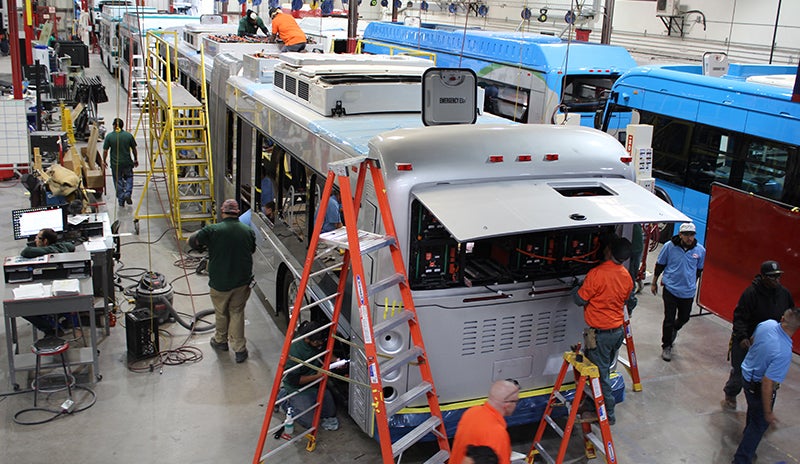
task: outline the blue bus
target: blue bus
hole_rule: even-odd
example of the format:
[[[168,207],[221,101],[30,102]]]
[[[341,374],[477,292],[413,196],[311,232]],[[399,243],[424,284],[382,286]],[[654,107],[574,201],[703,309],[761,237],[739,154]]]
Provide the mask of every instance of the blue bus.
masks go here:
[[[637,65],[627,50],[622,47],[581,42],[568,42],[550,35],[529,35],[507,31],[490,31],[460,28],[438,24],[423,24],[419,26],[408,26],[398,23],[372,22],[366,27],[361,44],[361,51],[365,53],[384,54],[424,52],[433,55],[436,66],[471,68],[477,75],[481,86],[485,89],[484,111],[519,122],[532,123],[554,123],[558,113],[580,114],[582,126],[599,127],[598,111],[602,111],[612,85],[619,76]],[[628,121],[614,122],[624,127]]]
[[[656,194],[682,211],[695,222],[699,241],[705,239],[711,183],[715,182],[727,185],[793,206],[800,206],[800,104],[790,101],[797,66],[731,64],[726,74],[719,77],[704,75],[701,65],[678,65],[644,66],[630,70],[615,81],[606,111],[616,115],[623,111],[632,111],[632,122],[653,125],[653,176],[656,180]],[[616,125],[621,118],[612,118],[605,126],[611,132],[621,133],[626,128]],[[662,242],[672,235],[672,226],[662,232]]]

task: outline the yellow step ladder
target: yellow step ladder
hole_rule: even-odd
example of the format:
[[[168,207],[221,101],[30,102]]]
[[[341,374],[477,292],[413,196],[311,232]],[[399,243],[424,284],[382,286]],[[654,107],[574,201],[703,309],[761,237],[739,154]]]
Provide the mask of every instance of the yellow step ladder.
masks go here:
[[[533,444],[526,458],[527,464],[532,464],[537,454],[550,464],[563,464],[571,434],[577,421],[582,425],[586,458],[594,459],[598,450],[605,456],[607,464],[616,464],[617,462],[604,399],[600,383],[598,368],[581,353],[579,344],[573,350],[564,353],[562,366],[534,438]],[[553,458],[544,448],[541,442],[544,433],[548,425],[562,438],[557,456]],[[597,418],[590,420],[577,419],[578,410],[587,389],[591,396]],[[570,401],[560,391],[570,366],[574,373],[576,384],[574,398]],[[563,428],[556,423],[551,416],[554,408],[559,406],[568,407],[568,420]],[[596,422],[600,431],[600,438],[592,428],[592,422]]]
[[[177,53],[177,32],[156,31],[147,33],[147,67],[148,85],[147,104],[150,133],[150,154],[147,178],[134,215],[134,223],[137,234],[139,219],[169,216],[180,240],[185,239],[186,224],[199,222],[201,226],[215,221],[215,203],[211,152],[205,80],[203,74],[200,101],[174,80],[178,78]],[[148,187],[156,174],[162,174],[166,180],[168,211],[161,213],[139,215],[139,211],[145,198]],[[201,48],[201,68],[204,74],[204,56]]]

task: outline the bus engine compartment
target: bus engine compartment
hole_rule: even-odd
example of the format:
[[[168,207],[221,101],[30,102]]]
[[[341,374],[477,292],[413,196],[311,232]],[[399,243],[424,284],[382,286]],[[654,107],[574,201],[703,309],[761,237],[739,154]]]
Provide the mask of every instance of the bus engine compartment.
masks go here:
[[[412,290],[425,290],[493,285],[522,282],[534,282],[546,279],[571,279],[585,274],[602,260],[602,244],[604,237],[614,232],[614,226],[596,226],[545,231],[495,237],[479,240],[459,243],[424,205],[416,201],[412,205],[412,224],[409,260],[409,279]]]

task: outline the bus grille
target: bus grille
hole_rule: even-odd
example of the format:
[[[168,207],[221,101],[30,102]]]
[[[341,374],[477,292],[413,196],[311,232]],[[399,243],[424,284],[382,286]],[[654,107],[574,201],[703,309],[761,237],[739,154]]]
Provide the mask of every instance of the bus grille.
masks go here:
[[[495,352],[529,348],[533,345],[542,345],[564,341],[566,336],[568,315],[568,310],[565,308],[552,311],[543,311],[535,314],[529,313],[517,316],[513,315],[479,320],[465,321],[462,328],[462,355],[488,354]]]
[[[289,76],[286,76],[286,78],[284,90],[292,94],[296,94],[296,84],[297,80],[293,77]]]
[[[306,82],[302,81],[298,81],[298,83],[297,96],[307,101],[309,100],[309,84]]]

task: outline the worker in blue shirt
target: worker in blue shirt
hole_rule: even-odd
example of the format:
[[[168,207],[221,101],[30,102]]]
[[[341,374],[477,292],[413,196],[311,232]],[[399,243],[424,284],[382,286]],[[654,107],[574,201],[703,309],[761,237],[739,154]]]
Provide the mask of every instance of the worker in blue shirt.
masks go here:
[[[339,192],[334,191],[329,200],[325,215],[321,232],[323,233],[332,231],[341,227],[342,227],[341,212],[341,208],[339,200]]]
[[[662,326],[662,360],[670,362],[672,357],[673,344],[679,330],[688,322],[693,302],[697,289],[697,282],[703,272],[706,249],[695,239],[696,229],[694,223],[685,223],[680,226],[679,233],[664,245],[657,259],[651,289],[654,296],[658,293],[658,278],[663,273],[662,286],[663,284],[664,319]]]
[[[742,364],[742,375],[746,400],[748,405],[745,427],[742,438],[733,459],[733,464],[751,464],[760,441],[770,424],[775,423],[774,404],[779,384],[784,381],[792,360],[792,337],[800,327],[800,308],[796,307],[784,312],[780,323],[774,320],[766,320],[758,325],[753,336],[753,342]]]

